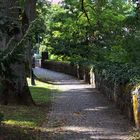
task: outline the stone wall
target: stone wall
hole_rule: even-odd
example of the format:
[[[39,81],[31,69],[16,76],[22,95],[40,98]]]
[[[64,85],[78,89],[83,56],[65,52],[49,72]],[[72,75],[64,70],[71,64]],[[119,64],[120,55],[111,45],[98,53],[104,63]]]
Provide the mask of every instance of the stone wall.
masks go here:
[[[42,63],[41,67],[44,68],[52,70],[58,72],[66,73],[67,74],[77,77],[77,67],[69,63],[62,62],[52,61],[46,61]]]
[[[97,89],[99,89],[99,91],[107,96],[109,100],[113,101],[120,110],[120,112],[126,116],[131,122],[134,122],[133,111],[132,95],[131,91],[132,93],[132,87],[129,85],[119,85],[115,83],[113,83],[104,79],[103,77],[96,73],[95,76],[95,84]]]
[[[90,83],[90,69],[86,67],[72,64],[68,62],[64,62],[52,61],[42,61],[41,67],[44,68],[52,70],[58,72],[60,72],[71,75],[78,78],[79,79],[83,80],[88,83]]]

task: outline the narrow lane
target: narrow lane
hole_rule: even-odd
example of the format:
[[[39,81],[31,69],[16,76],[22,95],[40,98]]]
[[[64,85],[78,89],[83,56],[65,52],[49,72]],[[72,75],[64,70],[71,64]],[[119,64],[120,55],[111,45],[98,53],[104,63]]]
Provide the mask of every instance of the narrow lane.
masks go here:
[[[47,75],[49,75],[49,79],[51,82],[51,76],[53,81],[61,91],[60,93],[54,93],[54,100],[52,104],[52,107],[50,111],[48,120],[43,124],[44,132],[43,139],[46,140],[128,140],[129,132],[132,128],[127,119],[122,115],[120,113],[112,103],[108,101],[106,97],[105,97],[99,92],[95,89],[91,88],[91,86],[80,81],[79,81],[72,77],[67,75],[54,72],[42,69],[38,68],[40,69],[36,69],[36,76],[41,75],[42,71],[47,72],[44,75],[46,80],[48,78]]]

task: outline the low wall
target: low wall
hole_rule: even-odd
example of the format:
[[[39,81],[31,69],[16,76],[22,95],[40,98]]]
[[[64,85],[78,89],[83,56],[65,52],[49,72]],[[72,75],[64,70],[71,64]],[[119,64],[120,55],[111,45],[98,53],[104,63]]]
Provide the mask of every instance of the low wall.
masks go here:
[[[122,114],[124,114],[130,121],[134,123],[133,111],[132,94],[132,87],[128,85],[118,85],[115,83],[113,83],[104,79],[102,76],[96,73],[95,76],[95,84],[97,89],[99,89],[99,91],[107,96],[109,100],[113,101],[120,110]]]
[[[72,65],[69,63],[62,62],[52,61],[46,61],[42,62],[42,63],[41,67],[44,68],[52,70],[58,72],[66,73],[67,74],[77,77],[77,67],[73,65]]]
[[[43,68],[49,69],[57,72],[60,72],[71,75],[78,78],[79,79],[83,80],[88,83],[90,83],[90,69],[86,67],[72,64],[67,62],[63,62],[51,61],[42,61],[41,66]]]
[[[42,63],[42,67],[45,68],[59,72],[63,72],[64,73],[69,74],[78,78],[84,80],[88,83],[90,83],[95,89],[95,87],[103,94],[107,96],[109,100],[113,101],[120,110],[122,114],[124,114],[130,121],[134,123],[134,119],[137,127],[140,127],[140,111],[138,115],[137,107],[136,109],[132,109],[134,108],[134,102],[132,98],[132,88],[135,88],[128,85],[118,85],[115,83],[111,83],[110,81],[106,81],[102,76],[97,73],[92,71],[91,69],[84,66],[74,65],[73,65],[69,63],[60,62],[50,61],[46,61]],[[138,121],[135,119],[136,118],[138,119]],[[136,117],[134,117],[135,115]],[[137,124],[138,122],[138,126]]]

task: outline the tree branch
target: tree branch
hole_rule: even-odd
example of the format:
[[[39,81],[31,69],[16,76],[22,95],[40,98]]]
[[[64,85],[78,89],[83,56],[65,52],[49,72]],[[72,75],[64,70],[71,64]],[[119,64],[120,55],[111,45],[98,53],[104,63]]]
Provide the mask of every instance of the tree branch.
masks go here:
[[[86,10],[84,4],[84,0],[81,0],[81,8],[87,19],[89,24],[90,24],[91,27],[91,25],[90,20]]]

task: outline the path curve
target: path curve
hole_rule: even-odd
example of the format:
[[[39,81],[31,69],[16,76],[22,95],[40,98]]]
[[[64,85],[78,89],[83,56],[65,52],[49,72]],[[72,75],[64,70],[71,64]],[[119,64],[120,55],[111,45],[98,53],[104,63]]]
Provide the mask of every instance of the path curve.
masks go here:
[[[120,113],[113,104],[107,100],[108,99],[95,89],[91,88],[91,86],[82,82],[82,81],[77,80],[71,76],[39,68],[34,68],[34,72],[37,77],[39,77],[42,75],[43,78],[51,80],[56,84],[61,91],[61,93],[54,93],[54,100],[52,104],[52,107],[48,115],[48,120],[43,124],[44,132],[42,139],[47,140],[128,140],[129,133],[132,128],[127,119],[122,115]]]

